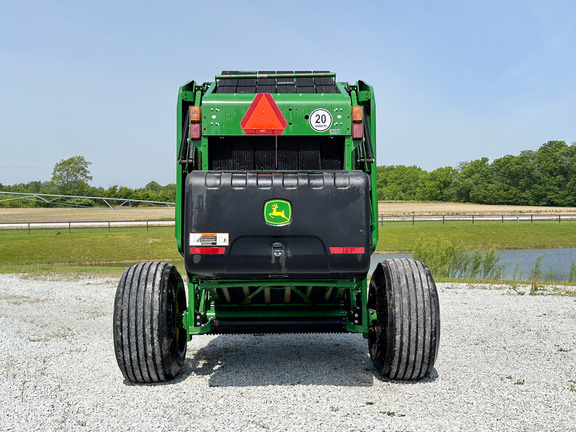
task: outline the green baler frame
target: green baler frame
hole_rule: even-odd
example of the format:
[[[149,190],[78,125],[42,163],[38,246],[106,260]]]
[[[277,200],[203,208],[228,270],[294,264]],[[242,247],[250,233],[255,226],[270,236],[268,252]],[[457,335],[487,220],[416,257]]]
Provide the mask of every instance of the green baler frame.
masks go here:
[[[251,280],[203,279],[188,273],[188,309],[180,311],[177,319],[181,318],[189,340],[193,335],[215,332],[214,324],[220,319],[264,319],[268,318],[306,321],[310,319],[335,318],[345,320],[345,331],[361,333],[367,336],[369,324],[374,318],[374,311],[368,308],[367,277],[348,280],[344,279],[306,280],[283,280],[267,279]],[[335,77],[334,73],[301,73],[279,74],[264,74],[217,75],[215,82],[199,84],[192,80],[179,88],[177,111],[177,151],[178,157],[175,223],[175,236],[179,252],[183,255],[185,235],[183,229],[184,189],[186,175],[192,170],[209,170],[209,137],[220,136],[238,136],[244,133],[240,127],[240,122],[256,95],[252,93],[215,93],[217,85],[221,79]],[[304,113],[308,113],[321,102],[322,106],[341,114],[340,133],[345,137],[343,170],[363,170],[370,178],[372,249],[374,253],[378,239],[378,213],[376,189],[376,120],[374,92],[371,86],[361,80],[352,85],[345,82],[335,82],[337,93],[317,94],[291,94],[273,93],[274,100],[288,122],[284,136],[310,135],[310,128],[301,119]],[[248,307],[250,300],[262,290],[288,288],[303,300],[301,305],[275,304]],[[217,289],[243,287],[247,285],[259,288],[239,304],[215,306],[214,299],[218,299]],[[348,307],[342,307],[342,302],[326,303],[314,303],[307,293],[311,288],[320,286],[339,291],[334,300],[340,300],[346,294]],[[186,137],[188,128],[187,113],[190,106],[200,106],[202,111],[202,135],[197,141]],[[362,140],[353,139],[350,132],[352,106],[362,106],[364,114],[364,132]],[[320,325],[315,331],[324,331]],[[328,130],[323,135],[331,134]]]

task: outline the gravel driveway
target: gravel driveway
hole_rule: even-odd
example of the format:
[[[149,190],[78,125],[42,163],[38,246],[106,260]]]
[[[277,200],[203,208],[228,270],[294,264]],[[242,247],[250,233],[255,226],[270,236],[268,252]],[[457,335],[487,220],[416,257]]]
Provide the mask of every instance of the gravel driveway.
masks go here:
[[[135,385],[124,382],[113,353],[112,330],[112,307],[117,281],[101,279],[61,280],[23,279],[14,275],[0,275],[0,430],[151,430],[236,431],[282,430],[305,431],[535,430],[567,431],[576,429],[576,296],[545,295],[525,296],[508,289],[483,289],[439,283],[442,326],[441,345],[435,371],[430,378],[415,383],[389,382],[377,378],[367,352],[367,342],[359,335],[198,336],[189,343],[187,359],[182,375],[171,384]]]

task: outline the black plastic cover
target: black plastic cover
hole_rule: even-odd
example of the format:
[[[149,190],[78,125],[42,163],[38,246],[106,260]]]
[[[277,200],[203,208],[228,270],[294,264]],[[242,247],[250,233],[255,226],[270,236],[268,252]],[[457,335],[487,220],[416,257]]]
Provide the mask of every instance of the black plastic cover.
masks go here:
[[[335,77],[325,77],[284,77],[262,78],[257,77],[253,78],[223,78],[219,80],[215,93],[286,93],[290,94],[303,93],[338,93],[335,83]],[[262,75],[279,73],[278,74],[312,73],[312,71],[261,71],[257,72],[253,71],[222,71],[222,75],[231,75],[258,74]],[[331,73],[328,71],[313,71],[317,73]]]
[[[292,278],[341,278],[364,277],[369,269],[371,249],[369,177],[361,171],[285,172],[255,172],[195,171],[186,176],[184,214],[184,254],[186,269],[189,274],[207,278],[232,279]],[[266,203],[272,200],[282,200],[291,203],[291,220],[287,225],[270,225],[265,219]],[[200,234],[204,235],[202,244],[197,243]],[[218,233],[218,241],[209,242]]]

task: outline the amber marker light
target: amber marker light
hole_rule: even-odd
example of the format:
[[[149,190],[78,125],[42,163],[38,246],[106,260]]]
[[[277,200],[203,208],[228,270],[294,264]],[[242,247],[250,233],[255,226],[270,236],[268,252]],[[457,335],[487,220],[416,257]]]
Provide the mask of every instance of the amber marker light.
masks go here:
[[[352,121],[355,122],[362,122],[363,120],[363,108],[360,106],[353,106],[352,109]]]
[[[189,109],[189,116],[190,122],[195,123],[197,123],[201,121],[201,110],[200,106],[190,106]]]

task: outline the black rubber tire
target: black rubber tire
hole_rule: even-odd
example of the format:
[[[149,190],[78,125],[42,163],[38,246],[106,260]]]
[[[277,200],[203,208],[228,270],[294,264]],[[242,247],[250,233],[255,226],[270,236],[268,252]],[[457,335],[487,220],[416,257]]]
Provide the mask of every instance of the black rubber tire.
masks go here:
[[[181,322],[177,323],[176,315],[186,310],[186,298],[182,279],[175,267],[167,263],[147,262],[132,266],[125,270],[117,288],[114,307],[113,330],[116,359],[125,379],[137,383],[163,382],[175,378],[181,369],[185,359],[187,346],[187,334]]]
[[[368,307],[376,310],[377,319],[370,323],[368,339],[370,355],[374,365],[381,376],[396,380],[416,380],[427,376],[432,372],[439,348],[440,332],[440,316],[438,296],[435,283],[426,265],[412,259],[388,259],[378,264],[372,276],[369,289]]]

